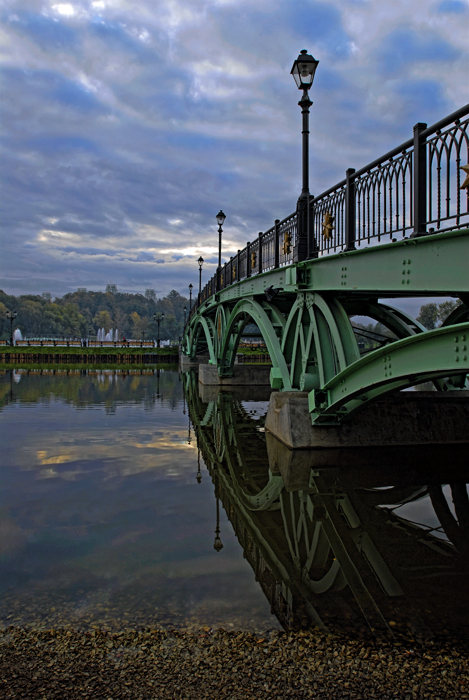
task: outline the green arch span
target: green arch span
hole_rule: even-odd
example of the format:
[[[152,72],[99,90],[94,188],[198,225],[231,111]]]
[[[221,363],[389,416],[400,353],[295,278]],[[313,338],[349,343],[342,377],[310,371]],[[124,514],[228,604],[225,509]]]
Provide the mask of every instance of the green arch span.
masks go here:
[[[290,391],[292,390],[287,364],[281,348],[280,341],[275,331],[274,323],[283,329],[285,325],[285,320],[274,304],[267,304],[263,305],[251,298],[246,298],[239,301],[233,309],[227,321],[225,336],[222,344],[220,356],[220,372],[226,376],[232,373],[236,352],[242,332],[247,322],[246,316],[252,319],[258,327],[265,343],[272,361],[271,382],[273,377],[281,380],[283,390]]]

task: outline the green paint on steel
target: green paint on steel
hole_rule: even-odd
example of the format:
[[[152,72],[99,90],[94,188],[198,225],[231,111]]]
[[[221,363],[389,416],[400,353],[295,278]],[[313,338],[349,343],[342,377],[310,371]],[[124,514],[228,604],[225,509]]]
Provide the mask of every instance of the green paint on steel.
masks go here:
[[[310,394],[314,422],[339,421],[380,394],[429,379],[440,389],[463,388],[465,379],[462,365],[448,367],[443,360],[444,352],[438,339],[444,337],[443,330],[429,332],[413,318],[388,304],[378,302],[378,298],[409,296],[456,296],[465,299],[469,292],[467,261],[469,257],[469,230],[463,230],[427,236],[324,257],[277,269],[237,282],[209,298],[193,314],[185,331],[183,346],[193,360],[199,354],[207,354],[210,363],[217,365],[219,376],[232,376],[239,343],[247,324],[256,323],[272,360],[271,385],[273,389],[315,392]],[[398,339],[360,359],[355,334],[349,318],[355,315],[368,316],[384,324]],[[380,376],[379,364],[388,353],[400,353],[395,357],[404,358],[399,377],[394,373],[384,378]],[[455,312],[451,320],[460,328],[467,319],[467,310]],[[420,355],[428,355],[427,348],[434,364],[417,366]],[[338,378],[354,389],[337,388]],[[357,388],[352,380],[356,371],[361,383]]]
[[[195,360],[199,347],[199,343],[202,331],[203,331],[203,336],[209,355],[209,362],[216,365],[217,363],[214,344],[215,330],[212,320],[209,318],[198,313],[190,327],[189,346],[189,355],[191,360]],[[205,348],[204,347],[200,348],[201,353]]]
[[[280,375],[283,388],[292,390],[289,377],[289,373],[276,330],[283,330],[284,321],[275,306],[266,302],[261,303],[251,298],[245,298],[238,302],[234,307],[227,321],[225,339],[220,353],[219,372],[220,376],[228,376],[232,375],[236,352],[245,324],[253,322],[257,325],[265,342],[272,361],[273,369],[277,371],[276,376]]]
[[[466,376],[469,371],[469,322],[456,325],[444,327],[407,337],[370,353],[340,372],[319,389],[310,393],[309,402],[313,423],[334,423],[351,414],[366,403],[386,393],[414,385],[422,382],[454,375]]]

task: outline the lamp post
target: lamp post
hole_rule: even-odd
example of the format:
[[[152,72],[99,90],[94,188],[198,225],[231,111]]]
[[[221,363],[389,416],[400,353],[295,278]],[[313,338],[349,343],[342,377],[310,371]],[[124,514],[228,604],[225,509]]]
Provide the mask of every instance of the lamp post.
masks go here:
[[[308,92],[312,85],[319,61],[312,56],[308,54],[306,50],[302,50],[292,66],[291,72],[298,88],[304,92],[298,104],[302,109],[302,133],[303,137],[302,150],[302,191],[297,204],[298,226],[298,241],[294,251],[294,261],[297,262],[317,255],[315,243],[310,240],[309,203],[310,198],[309,185],[309,111],[312,104]]]
[[[199,268],[199,302],[200,304],[201,285],[202,272],[202,268],[204,261],[204,259],[200,256],[197,262],[198,262]]]
[[[186,325],[186,319],[187,307],[185,306],[183,307],[184,317],[184,329]]]
[[[189,310],[189,314],[191,313],[192,303],[192,295],[193,285],[190,283],[188,287],[189,288],[190,300]]]
[[[164,321],[164,313],[155,313],[153,317],[153,319],[157,324],[157,347],[160,348],[160,324],[163,319]]]
[[[7,311],[6,314],[7,319],[10,320],[10,346],[13,346],[13,322],[17,317],[17,311],[13,312]]]
[[[222,227],[226,218],[226,216],[221,209],[217,215],[216,214],[216,219],[218,224],[219,244],[218,266],[217,273],[217,288],[220,289],[221,287],[221,260],[222,238]]]

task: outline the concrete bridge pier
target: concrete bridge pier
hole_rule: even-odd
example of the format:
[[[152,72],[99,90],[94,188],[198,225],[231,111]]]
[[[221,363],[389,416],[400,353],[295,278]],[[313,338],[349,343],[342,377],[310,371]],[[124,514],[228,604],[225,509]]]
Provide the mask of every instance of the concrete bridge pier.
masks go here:
[[[402,391],[366,405],[349,419],[337,425],[312,425],[307,392],[272,392],[265,424],[266,429],[290,449],[345,449],[393,446],[460,445],[469,443],[469,390],[441,391]]]
[[[218,372],[218,368],[212,364],[199,364],[199,382],[204,385],[231,386],[270,386],[270,366],[240,365],[233,365],[233,377],[219,377]]]

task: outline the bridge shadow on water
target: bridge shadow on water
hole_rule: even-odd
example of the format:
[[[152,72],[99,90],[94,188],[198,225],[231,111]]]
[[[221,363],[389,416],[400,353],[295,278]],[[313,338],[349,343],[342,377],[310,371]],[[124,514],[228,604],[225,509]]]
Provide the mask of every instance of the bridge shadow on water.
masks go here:
[[[238,540],[275,615],[287,631],[315,627],[354,636],[423,637],[455,636],[466,637],[469,631],[469,602],[467,592],[469,565],[469,517],[467,445],[343,450],[290,450],[263,428],[270,389],[258,387],[226,390],[199,385],[196,374],[188,372],[183,375],[190,416],[195,429],[199,449],[214,485],[215,493],[230,519]]]

